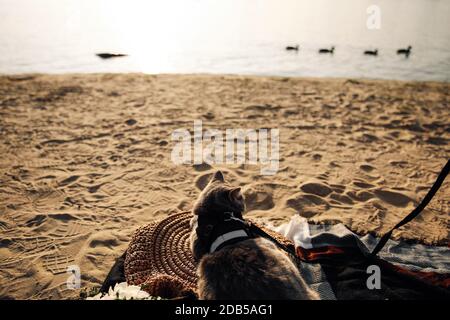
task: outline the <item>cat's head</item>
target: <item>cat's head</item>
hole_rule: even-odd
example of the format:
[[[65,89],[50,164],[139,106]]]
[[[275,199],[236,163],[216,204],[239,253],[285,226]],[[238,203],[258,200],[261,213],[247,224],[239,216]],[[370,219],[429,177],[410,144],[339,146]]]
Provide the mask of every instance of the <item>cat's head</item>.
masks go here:
[[[233,187],[226,182],[221,171],[217,171],[213,175],[207,186],[202,191],[193,207],[193,212],[194,216],[191,222],[192,231],[191,234],[191,245],[195,257],[198,258],[209,250],[205,244],[213,225],[222,219],[224,213],[233,213],[234,217],[242,219],[242,216],[245,210],[245,201],[240,187]],[[211,223],[198,224],[198,217],[203,217],[202,221],[210,221]]]
[[[221,171],[217,171],[213,175],[207,186],[203,189],[194,205],[193,210],[194,215],[219,215],[225,212],[233,212],[235,217],[243,218],[241,217],[245,209],[245,203],[240,187],[234,187],[225,182],[224,176]]]

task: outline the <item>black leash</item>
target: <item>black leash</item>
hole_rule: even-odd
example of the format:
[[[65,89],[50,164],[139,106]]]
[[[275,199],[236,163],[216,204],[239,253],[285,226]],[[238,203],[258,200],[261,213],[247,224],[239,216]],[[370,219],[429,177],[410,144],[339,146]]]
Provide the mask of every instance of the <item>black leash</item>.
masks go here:
[[[427,194],[420,203],[414,210],[398,223],[388,232],[383,235],[380,240],[376,246],[370,254],[371,258],[375,257],[379,252],[385,245],[390,238],[394,230],[395,230],[409,222],[419,215],[432,199],[439,189],[449,173],[450,169],[450,160],[448,160],[446,164],[438,176],[435,182]],[[292,255],[296,258],[298,258],[294,247],[290,247],[285,245],[281,243],[276,239],[260,228],[250,223],[249,227],[251,232],[256,235],[260,236],[269,240],[276,244],[279,248]]]
[[[441,186],[445,179],[449,173],[450,167],[450,160],[448,160],[446,164],[438,176],[435,182],[429,191],[418,206],[410,213],[403,219],[398,223],[389,231],[383,235],[378,243],[371,253],[370,257],[374,258],[385,245],[391,236],[394,230],[395,230],[409,222],[419,215],[428,204],[434,196]]]
[[[250,222],[249,228],[252,233],[261,237],[265,238],[270,241],[277,245],[279,248],[290,254],[296,258],[298,258],[295,250],[295,246],[287,246],[282,243],[260,228],[255,225],[251,223]]]
[[[383,235],[378,243],[371,253],[370,252],[369,258],[374,258],[385,245],[392,235],[393,231],[406,224],[418,216],[429,203],[437,192],[441,186],[445,179],[449,173],[450,169],[450,160],[448,160],[445,166],[441,171],[433,185],[421,202],[416,208],[403,219],[399,222],[389,231]],[[296,253],[295,246],[287,246],[257,226],[244,220],[238,219],[234,219],[241,222],[244,228],[248,228],[251,234],[259,236],[267,239],[276,244],[279,248],[283,250],[297,259],[299,258]]]

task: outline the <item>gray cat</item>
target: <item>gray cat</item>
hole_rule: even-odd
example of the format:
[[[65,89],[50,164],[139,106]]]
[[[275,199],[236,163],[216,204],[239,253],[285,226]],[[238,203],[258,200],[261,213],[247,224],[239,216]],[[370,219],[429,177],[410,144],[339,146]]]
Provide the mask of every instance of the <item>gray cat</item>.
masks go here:
[[[218,171],[213,176],[210,182],[202,192],[193,209],[194,217],[191,222],[191,247],[194,257],[199,262],[197,271],[199,276],[198,287],[199,298],[209,300],[236,299],[291,299],[308,300],[319,299],[318,295],[307,286],[294,263],[287,254],[268,239],[246,237],[242,229],[240,220],[245,210],[245,203],[240,188],[234,188],[225,182],[222,172]],[[229,240],[220,247],[220,235],[227,232],[227,228],[231,228],[231,234],[239,238]]]

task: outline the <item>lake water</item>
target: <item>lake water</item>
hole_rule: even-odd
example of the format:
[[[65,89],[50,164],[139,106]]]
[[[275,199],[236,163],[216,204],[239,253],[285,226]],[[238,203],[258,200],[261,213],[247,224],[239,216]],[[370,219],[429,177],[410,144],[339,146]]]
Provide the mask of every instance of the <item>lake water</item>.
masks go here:
[[[156,73],[214,73],[293,76],[334,77],[356,77],[394,79],[450,81],[450,0],[193,0],[0,0],[0,73],[24,73],[133,72]],[[367,28],[368,8],[376,4],[380,10],[380,29]],[[112,52],[127,53],[129,57],[103,60],[94,55],[98,52]],[[414,48],[408,59],[396,54],[396,50],[410,45]],[[318,48],[336,47],[334,55],[318,55]],[[364,50],[377,48],[380,53],[376,57],[363,55]],[[284,46],[300,44],[299,52],[286,52]]]

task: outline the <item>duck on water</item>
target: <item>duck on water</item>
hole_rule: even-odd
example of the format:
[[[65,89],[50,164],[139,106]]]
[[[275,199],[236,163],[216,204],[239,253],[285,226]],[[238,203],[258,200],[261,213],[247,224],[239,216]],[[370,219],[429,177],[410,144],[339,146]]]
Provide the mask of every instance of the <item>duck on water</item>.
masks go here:
[[[409,46],[405,49],[398,49],[397,52],[398,55],[405,55],[407,57],[410,55],[412,47],[410,46]]]
[[[376,50],[368,50],[364,51],[364,55],[368,55],[377,56],[378,54],[378,49],[374,49]]]
[[[299,49],[299,45],[294,45],[296,46],[287,46],[285,49],[288,51],[298,51]]]
[[[97,53],[96,55],[99,57],[103,59],[107,59],[119,57],[123,57],[127,56],[126,54],[122,54],[106,53]]]
[[[331,49],[324,48],[320,49],[319,48],[319,53],[328,53],[333,54],[334,52],[335,47],[333,46],[332,45]]]

